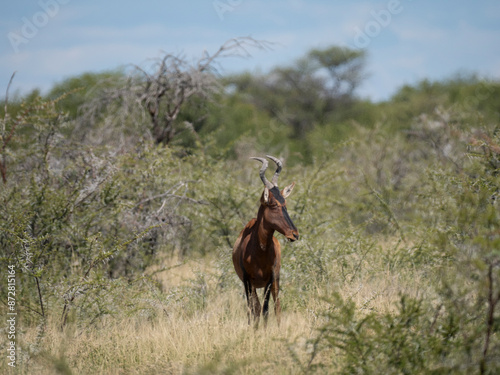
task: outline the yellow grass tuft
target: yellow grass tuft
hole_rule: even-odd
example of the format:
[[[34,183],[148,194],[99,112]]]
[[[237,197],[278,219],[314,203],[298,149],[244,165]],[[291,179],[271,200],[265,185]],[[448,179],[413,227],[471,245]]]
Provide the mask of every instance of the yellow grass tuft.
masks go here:
[[[376,253],[373,260],[367,260],[373,269],[366,268],[350,282],[337,282],[311,290],[306,298],[306,306],[295,309],[293,304],[286,303],[282,316],[281,327],[277,326],[271,301],[268,327],[264,330],[262,318],[258,331],[248,326],[246,304],[242,286],[237,279],[222,294],[217,287],[217,277],[210,277],[220,272],[216,260],[209,257],[182,262],[178,259],[170,259],[164,262],[164,272],[157,268],[151,270],[163,286],[163,295],[190,285],[202,274],[206,292],[203,308],[190,308],[189,298],[199,298],[195,293],[174,303],[160,304],[156,307],[156,314],[136,314],[132,316],[106,317],[93,327],[79,327],[74,322],[61,332],[56,321],[47,323],[46,331],[37,351],[30,351],[30,347],[36,340],[37,332],[36,327],[26,329],[20,342],[24,352],[29,353],[29,359],[23,360],[17,373],[32,374],[72,373],[77,374],[197,374],[230,373],[247,374],[271,371],[280,374],[302,373],[309,363],[317,330],[323,322],[322,312],[329,308],[327,299],[329,293],[338,292],[345,299],[353,300],[361,311],[391,312],[403,292],[416,295],[425,291],[425,278],[416,270],[407,269],[404,273],[391,271],[381,265],[383,257]],[[327,362],[332,362],[333,348],[318,354]],[[284,292],[282,300],[293,297]]]

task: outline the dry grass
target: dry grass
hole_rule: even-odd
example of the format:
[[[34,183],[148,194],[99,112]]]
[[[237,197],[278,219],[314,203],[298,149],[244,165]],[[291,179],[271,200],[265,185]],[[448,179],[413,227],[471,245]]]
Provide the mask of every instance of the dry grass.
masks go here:
[[[306,315],[291,313],[284,314],[281,327],[277,327],[275,320],[271,318],[267,329],[262,328],[256,331],[248,326],[242,299],[232,293],[210,302],[207,309],[202,313],[187,317],[180,312],[150,320],[137,317],[115,321],[104,321],[98,328],[84,331],[79,330],[60,332],[55,325],[49,327],[43,342],[43,351],[32,359],[25,373],[54,374],[57,367],[64,368],[63,364],[80,374],[94,374],[201,373],[220,373],[227,372],[247,373],[260,372],[275,366],[277,359],[281,364],[282,373],[295,373],[298,367],[290,356],[289,347],[292,343],[299,342],[303,345],[293,348],[305,355],[307,350],[305,339],[310,338],[313,332],[312,323]],[[28,332],[25,341],[33,341],[35,332]]]
[[[31,358],[18,368],[19,373],[34,374],[74,373],[79,374],[137,374],[228,373],[247,374],[269,372],[287,374],[302,373],[309,360],[312,349],[311,341],[317,334],[317,329],[322,322],[321,312],[328,308],[327,303],[322,297],[327,297],[330,292],[339,292],[343,298],[355,301],[360,310],[385,312],[393,309],[400,297],[400,293],[415,294],[425,292],[427,285],[424,275],[417,270],[393,271],[383,265],[383,257],[375,253],[372,259],[366,259],[366,266],[352,282],[339,282],[321,286],[309,293],[306,306],[295,310],[285,308],[282,315],[282,325],[278,327],[271,307],[268,327],[255,330],[248,326],[246,309],[242,286],[236,280],[221,295],[216,287],[217,279],[209,276],[216,273],[219,266],[214,258],[204,258],[183,263],[174,258],[164,262],[165,270],[154,274],[164,287],[164,295],[191,284],[202,275],[207,291],[202,308],[197,309],[187,297],[166,306],[157,307],[156,314],[115,317],[102,320],[98,326],[90,328],[78,328],[73,324],[62,333],[56,324],[49,322],[38,353],[32,353]],[[30,328],[23,334],[21,344],[25,348],[36,341],[36,328]],[[332,350],[320,354],[326,362],[331,362]],[[283,299],[292,297],[283,292]]]

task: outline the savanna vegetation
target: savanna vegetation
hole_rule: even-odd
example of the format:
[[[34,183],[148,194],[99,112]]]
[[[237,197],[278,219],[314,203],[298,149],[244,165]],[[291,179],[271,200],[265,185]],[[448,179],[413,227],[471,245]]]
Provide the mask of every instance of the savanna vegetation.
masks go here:
[[[0,108],[0,240],[2,276],[10,265],[16,272],[16,368],[7,365],[7,328],[2,328],[1,373],[40,374],[211,374],[215,373],[462,374],[494,374],[500,372],[500,215],[498,199],[500,183],[500,83],[461,75],[439,82],[426,81],[400,88],[389,101],[375,103],[358,97],[355,90],[364,79],[365,53],[335,46],[312,51],[289,66],[278,67],[267,73],[220,76],[216,68],[224,56],[268,47],[251,39],[237,39],[192,63],[182,57],[167,54],[145,66],[100,73],[87,73],[61,81],[48,94],[15,95],[15,76]],[[231,259],[232,245],[246,222],[256,214],[263,187],[258,175],[259,164],[249,156],[276,155],[285,161],[280,184],[297,183],[287,207],[302,238],[292,244],[282,240],[281,302],[283,323],[278,328],[272,312],[267,329],[248,327],[243,286],[234,272]],[[0,285],[2,317],[9,312],[7,278]]]

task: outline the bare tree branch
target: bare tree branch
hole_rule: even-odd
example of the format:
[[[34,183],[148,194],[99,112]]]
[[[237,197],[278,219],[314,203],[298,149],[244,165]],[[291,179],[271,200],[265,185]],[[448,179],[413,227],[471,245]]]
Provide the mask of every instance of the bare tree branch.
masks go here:
[[[205,51],[200,59],[194,63],[189,63],[185,57],[166,53],[163,57],[153,60],[149,69],[135,65],[131,65],[132,69],[130,76],[125,80],[102,90],[101,94],[83,108],[83,119],[85,128],[103,120],[102,116],[107,116],[108,122],[119,121],[129,121],[134,114],[141,113],[149,117],[151,134],[156,143],[166,145],[172,142],[178,133],[187,130],[183,120],[179,121],[179,117],[186,105],[192,98],[197,97],[204,103],[211,101],[222,90],[218,80],[219,68],[219,59],[226,57],[250,57],[249,49],[267,50],[271,44],[248,37],[232,39],[223,44],[215,53],[211,54]],[[189,131],[195,131],[193,126]]]
[[[5,109],[4,116],[7,116],[8,111],[8,103],[9,93],[10,87],[12,83],[15,76],[16,72],[13,72],[13,73],[10,79],[6,90],[5,103]]]
[[[9,90],[15,76],[16,72],[14,72],[11,77],[8,84],[6,91],[4,109],[4,118],[2,122],[2,130],[0,135],[2,140],[1,151],[2,158],[0,161],[0,173],[4,184],[8,183],[7,182],[7,169],[6,165],[7,161],[6,150],[7,145],[10,141],[14,133],[15,125],[12,126],[8,135],[6,135],[6,128],[9,117],[8,110]]]

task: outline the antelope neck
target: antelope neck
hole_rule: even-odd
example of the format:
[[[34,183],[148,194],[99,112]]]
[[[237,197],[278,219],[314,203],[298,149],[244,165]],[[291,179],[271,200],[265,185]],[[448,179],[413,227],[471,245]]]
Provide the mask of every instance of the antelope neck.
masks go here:
[[[256,225],[256,232],[257,238],[259,242],[260,247],[262,250],[266,250],[268,246],[273,240],[273,235],[276,229],[271,228],[270,225],[266,225],[263,216],[263,207],[261,207],[258,213]]]

